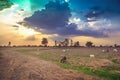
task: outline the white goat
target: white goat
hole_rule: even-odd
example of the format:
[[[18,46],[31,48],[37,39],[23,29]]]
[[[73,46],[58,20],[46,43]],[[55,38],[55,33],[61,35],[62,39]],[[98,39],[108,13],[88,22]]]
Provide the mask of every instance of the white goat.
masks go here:
[[[96,56],[94,54],[90,54],[90,58],[94,58]]]
[[[112,51],[117,53],[119,51],[116,49],[112,49],[114,50]]]
[[[108,52],[109,52],[109,49],[103,49],[102,51],[103,53]]]
[[[104,53],[105,51],[103,48],[102,52]]]
[[[66,50],[64,49],[61,51],[66,52]]]

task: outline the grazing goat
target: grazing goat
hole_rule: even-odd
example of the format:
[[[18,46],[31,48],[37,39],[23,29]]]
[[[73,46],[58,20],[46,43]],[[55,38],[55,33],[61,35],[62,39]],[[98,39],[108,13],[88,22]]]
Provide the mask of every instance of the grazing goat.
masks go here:
[[[109,52],[109,49],[104,50],[103,48],[102,52],[104,52],[102,53]]]
[[[64,49],[61,51],[66,52],[66,50]]]
[[[96,56],[94,54],[90,54],[90,58],[94,58]]]
[[[112,49],[114,50],[112,51],[117,53],[119,51],[116,49]]]
[[[104,53],[105,51],[103,48],[102,52]]]
[[[61,60],[60,62],[62,63],[66,63],[67,59],[67,57],[65,55]]]

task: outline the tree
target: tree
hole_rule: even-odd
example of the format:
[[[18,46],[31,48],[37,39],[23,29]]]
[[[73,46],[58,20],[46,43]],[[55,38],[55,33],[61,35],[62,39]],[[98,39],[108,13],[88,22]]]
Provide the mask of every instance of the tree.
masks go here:
[[[70,45],[71,46],[73,46],[73,40],[69,41],[71,42]]]
[[[87,47],[92,47],[93,45],[94,44],[90,41],[86,42],[86,44]]]
[[[11,42],[9,40],[8,45],[9,46],[11,46]]]
[[[74,47],[79,47],[80,46],[80,42],[78,41],[74,43]]]
[[[114,47],[117,47],[117,44],[114,44]]]
[[[65,41],[61,42],[60,41],[60,46],[65,46]]]
[[[68,46],[69,44],[69,39],[66,38],[64,42],[64,46]]]
[[[55,48],[57,45],[57,41],[55,39]]]
[[[47,38],[43,38],[41,43],[46,47],[47,47],[48,42]]]

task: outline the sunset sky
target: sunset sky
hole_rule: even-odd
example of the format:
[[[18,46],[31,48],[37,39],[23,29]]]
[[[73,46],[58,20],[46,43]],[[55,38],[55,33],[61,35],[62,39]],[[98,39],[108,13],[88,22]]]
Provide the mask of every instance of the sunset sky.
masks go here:
[[[86,41],[91,41],[96,45],[105,45],[120,44],[120,0],[10,0],[8,3],[8,0],[0,0],[0,45],[8,45],[8,42],[11,41],[13,46],[14,45],[40,45],[41,43],[42,38],[48,38],[49,44],[50,45],[54,45],[54,40],[61,41],[65,39],[66,38],[71,39],[74,41],[80,41],[80,45],[85,45]]]

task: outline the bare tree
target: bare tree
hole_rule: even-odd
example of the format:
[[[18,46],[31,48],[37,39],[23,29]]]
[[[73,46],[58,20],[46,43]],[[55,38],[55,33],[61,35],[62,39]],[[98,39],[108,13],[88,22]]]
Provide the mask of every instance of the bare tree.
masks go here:
[[[11,46],[11,42],[9,40],[8,45],[9,46]]]
[[[57,45],[57,41],[55,39],[55,48]]]
[[[71,42],[70,45],[71,46],[73,46],[73,40],[69,41]]]

